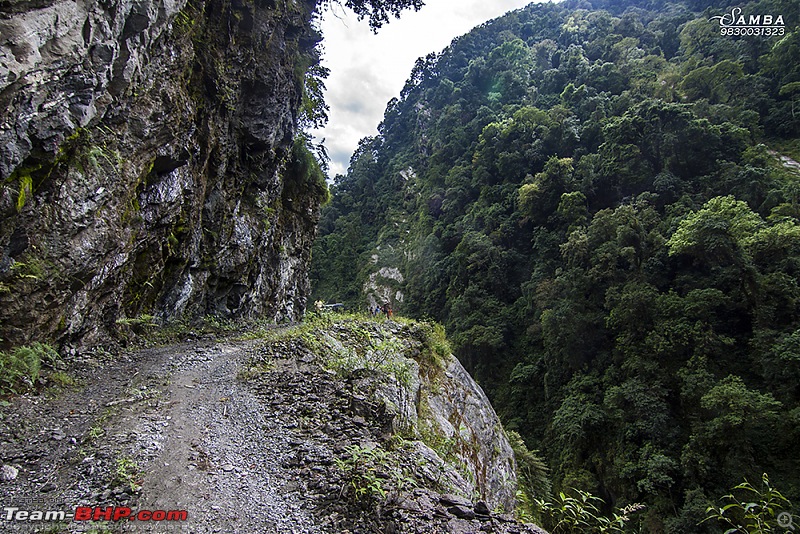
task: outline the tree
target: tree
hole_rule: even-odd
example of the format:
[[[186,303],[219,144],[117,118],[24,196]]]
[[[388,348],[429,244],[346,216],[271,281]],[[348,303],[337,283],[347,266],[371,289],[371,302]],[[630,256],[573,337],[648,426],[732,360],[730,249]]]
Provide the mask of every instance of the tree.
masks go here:
[[[779,93],[782,96],[786,96],[790,98],[792,103],[791,108],[791,112],[793,119],[795,116],[795,103],[798,98],[800,98],[800,82],[792,82],[784,85],[780,88]]]
[[[474,29],[440,53],[418,60],[400,97],[389,103],[378,136],[361,144],[323,217],[324,264],[315,272],[364,273],[391,255],[406,280],[404,309],[411,314],[430,315],[445,323],[457,354],[481,383],[504,421],[547,459],[556,492],[574,486],[609,499],[607,508],[641,500],[649,505],[639,526],[645,532],[717,534],[710,521],[700,525],[711,496],[764,469],[794,498],[800,485],[800,462],[794,450],[800,436],[800,190],[795,174],[777,163],[774,151],[794,157],[797,122],[790,109],[798,94],[800,34],[787,28],[786,36],[761,39],[723,37],[709,19],[731,1],[725,0],[703,14],[659,0],[538,3]],[[790,0],[768,0],[744,8],[786,13]],[[576,7],[606,5],[608,13]],[[690,4],[702,10],[712,3],[704,0]],[[343,240],[327,239],[331,229]]]
[[[686,75],[681,85],[686,96],[690,99],[708,98],[712,103],[724,103],[730,100],[744,75],[741,65],[729,60],[725,60],[711,67],[699,67]]]
[[[370,28],[376,33],[379,28],[389,21],[389,15],[399,18],[402,11],[405,9],[411,8],[417,11],[424,5],[424,0],[346,0],[344,5],[349,8],[357,14],[359,20],[369,19]],[[333,3],[341,4],[340,0],[324,0],[322,5]]]
[[[669,255],[688,254],[711,263],[733,263],[741,265],[750,258],[745,257],[745,243],[763,223],[762,219],[750,209],[746,203],[738,200],[731,196],[713,198],[706,203],[701,210],[691,214],[681,221],[678,229],[668,241]]]

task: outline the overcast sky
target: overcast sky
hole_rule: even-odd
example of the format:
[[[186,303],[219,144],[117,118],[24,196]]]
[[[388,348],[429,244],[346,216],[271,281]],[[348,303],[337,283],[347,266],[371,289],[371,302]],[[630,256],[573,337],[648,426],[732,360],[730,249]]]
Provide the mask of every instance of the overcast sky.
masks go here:
[[[351,156],[361,138],[377,134],[377,129],[388,101],[399,94],[417,58],[441,51],[454,39],[486,21],[529,4],[532,0],[425,0],[426,5],[418,12],[405,11],[400,19],[394,19],[373,35],[366,20],[358,22],[352,12],[336,5],[326,13],[322,25],[324,50],[323,63],[332,72],[326,82],[326,101],[330,107],[328,126],[323,130],[313,132],[318,141],[324,138],[330,158],[330,178],[345,173]]]

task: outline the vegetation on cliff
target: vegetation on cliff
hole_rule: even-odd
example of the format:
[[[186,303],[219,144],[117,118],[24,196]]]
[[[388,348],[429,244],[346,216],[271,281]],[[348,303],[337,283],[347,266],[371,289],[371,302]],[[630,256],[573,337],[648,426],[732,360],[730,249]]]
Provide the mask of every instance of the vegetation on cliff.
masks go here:
[[[773,35],[741,36],[723,34],[716,18],[731,13],[729,2],[620,2],[606,1],[532,5],[486,24],[455,40],[444,52],[419,59],[399,99],[389,102],[378,136],[361,140],[346,176],[336,177],[332,201],[323,211],[312,266],[313,299],[333,299],[361,309],[380,269],[397,269],[399,274],[380,296],[407,315],[431,317],[445,325],[458,357],[485,388],[504,421],[547,460],[555,492],[572,487],[593,493],[619,508],[643,502],[642,527],[652,532],[717,532],[719,523],[706,520],[706,508],[743,479],[759,481],[765,471],[791,501],[800,497],[796,444],[800,442],[800,207],[800,123],[795,86],[800,79],[800,39],[794,2],[767,0],[742,4],[743,15],[782,15],[785,25]]]
[[[449,344],[440,325],[404,319],[386,320],[365,315],[323,312],[309,314],[305,322],[293,327],[252,332],[248,337],[265,338],[269,344],[264,358],[254,360],[244,376],[250,378],[273,372],[271,362],[275,353],[293,354],[302,361],[316,361],[331,374],[343,380],[361,399],[353,409],[354,415],[375,419],[384,434],[409,445],[408,455],[415,457],[420,484],[448,493],[457,493],[469,499],[476,496],[487,503],[490,509],[514,510],[517,485],[513,450],[496,414],[484,393],[451,353]],[[356,499],[364,493],[376,493],[370,497],[387,497],[375,488],[389,486],[389,480],[372,488],[361,472],[360,478],[350,490]],[[363,461],[377,460],[363,456],[364,451],[353,449],[352,461],[343,467],[354,468]]]
[[[318,15],[335,0],[243,2],[229,0],[121,1],[110,7],[97,1],[76,2],[58,0],[50,2],[0,2],[0,245],[0,350],[37,342],[53,343],[71,354],[122,337],[119,326],[148,317],[158,323],[209,315],[228,318],[268,317],[278,321],[300,319],[309,293],[307,272],[320,204],[329,197],[324,172],[303,130],[324,123],[328,111],[322,97],[327,70],[319,64]],[[405,9],[419,9],[421,0],[348,0],[341,2],[377,28]]]

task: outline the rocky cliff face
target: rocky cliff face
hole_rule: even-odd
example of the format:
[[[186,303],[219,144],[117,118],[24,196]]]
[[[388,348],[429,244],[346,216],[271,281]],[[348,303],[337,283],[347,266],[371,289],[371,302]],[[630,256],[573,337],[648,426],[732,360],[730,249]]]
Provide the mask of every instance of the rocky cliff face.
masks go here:
[[[490,509],[514,510],[516,500],[516,476],[514,454],[499,419],[483,391],[451,353],[442,328],[435,325],[410,321],[371,321],[330,316],[305,327],[307,331],[301,338],[324,367],[346,379],[351,390],[358,393],[350,403],[353,413],[369,421],[381,421],[384,436],[397,436],[406,441],[407,464],[414,465],[414,477],[441,491],[484,501]]]
[[[50,337],[64,343],[89,344],[115,331],[120,320],[169,319],[184,315],[267,316],[277,320],[297,318],[304,310],[308,289],[306,274],[319,204],[325,192],[302,163],[302,147],[293,146],[305,68],[314,61],[317,36],[309,24],[316,0],[64,0],[0,1],[0,321],[3,341],[21,343],[33,337]]]

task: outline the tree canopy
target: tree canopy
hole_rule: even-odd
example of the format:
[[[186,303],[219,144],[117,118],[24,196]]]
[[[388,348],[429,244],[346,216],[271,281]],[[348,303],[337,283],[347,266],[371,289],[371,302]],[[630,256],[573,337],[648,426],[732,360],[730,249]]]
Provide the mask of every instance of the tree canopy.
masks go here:
[[[395,18],[399,18],[403,10],[411,8],[417,11],[424,5],[424,0],[345,0],[343,4],[357,14],[359,21],[367,17],[371,29],[375,32],[382,26],[390,21],[390,15]],[[322,0],[320,5],[325,6],[332,3],[341,4],[341,0]]]
[[[791,0],[764,0],[742,4],[743,14],[785,14],[783,36],[723,36],[711,17],[726,13],[730,2],[580,0],[531,5],[473,29],[442,52],[418,60],[399,98],[388,103],[378,136],[361,141],[346,175],[336,177],[332,201],[323,212],[312,272],[313,298],[342,300],[359,309],[366,305],[364,291],[382,268],[396,268],[403,278],[386,292],[399,312],[444,323],[457,355],[487,391],[506,425],[547,461],[554,492],[573,487],[602,496],[610,504],[646,503],[641,528],[651,532],[722,532],[713,522],[704,522],[705,508],[743,479],[758,480],[765,471],[790,499],[800,498],[800,290],[800,118],[796,85],[800,80],[800,33]]]

